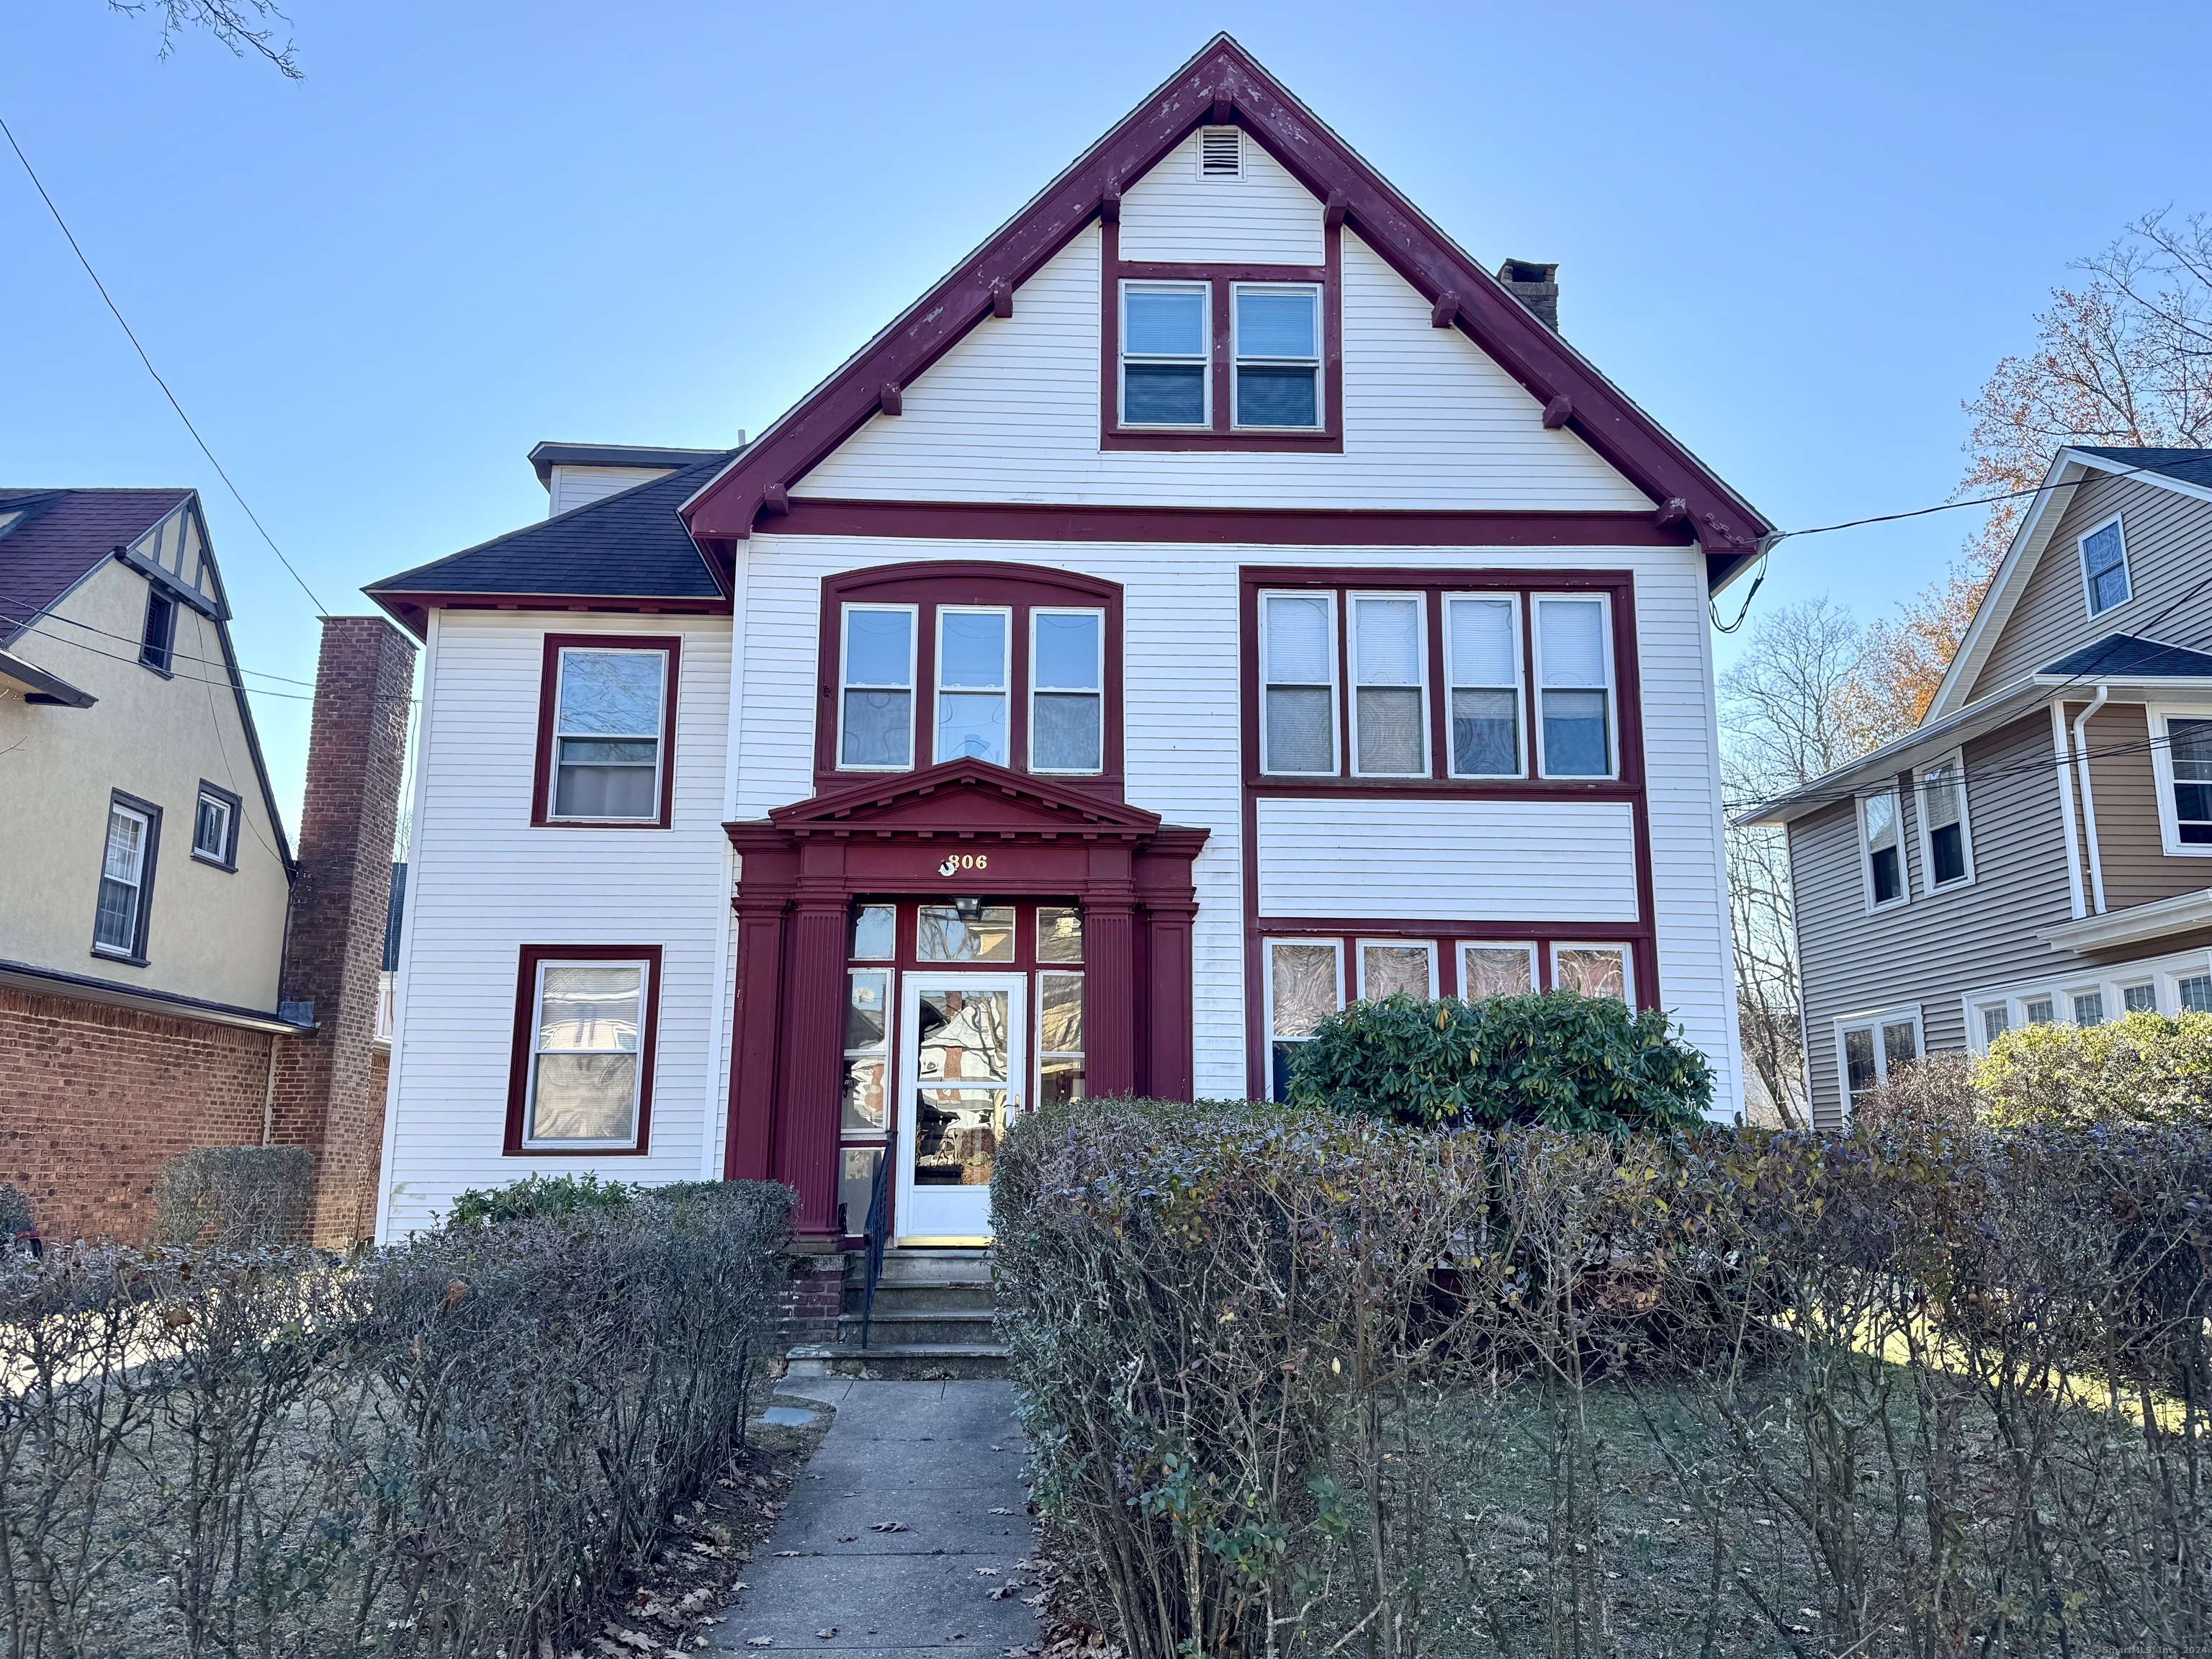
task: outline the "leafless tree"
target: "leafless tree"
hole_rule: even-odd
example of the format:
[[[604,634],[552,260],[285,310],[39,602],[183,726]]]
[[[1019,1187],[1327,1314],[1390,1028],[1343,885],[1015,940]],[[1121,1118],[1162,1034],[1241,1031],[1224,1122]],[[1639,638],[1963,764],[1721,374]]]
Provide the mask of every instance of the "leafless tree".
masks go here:
[[[288,79],[303,79],[293,45],[288,39],[281,48],[274,44],[276,32],[270,21],[289,25],[289,18],[270,0],[108,0],[110,9],[137,16],[152,10],[161,15],[162,33],[161,57],[169,57],[178,36],[191,29],[204,29],[240,58],[255,52],[265,58]]]

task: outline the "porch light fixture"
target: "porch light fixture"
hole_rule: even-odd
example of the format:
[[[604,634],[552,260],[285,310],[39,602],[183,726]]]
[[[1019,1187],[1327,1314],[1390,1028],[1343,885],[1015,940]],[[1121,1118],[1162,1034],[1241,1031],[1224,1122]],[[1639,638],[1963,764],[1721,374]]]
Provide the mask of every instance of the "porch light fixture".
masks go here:
[[[967,896],[955,896],[954,906],[957,915],[964,923],[972,925],[981,921],[982,914],[982,902],[980,897]]]

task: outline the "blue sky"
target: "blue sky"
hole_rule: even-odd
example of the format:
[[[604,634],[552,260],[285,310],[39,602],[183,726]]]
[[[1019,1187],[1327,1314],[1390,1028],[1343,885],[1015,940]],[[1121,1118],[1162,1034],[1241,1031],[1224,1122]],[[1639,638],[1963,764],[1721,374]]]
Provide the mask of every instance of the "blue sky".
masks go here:
[[[539,438],[712,446],[761,428],[1203,43],[1224,27],[1478,256],[1559,260],[1565,331],[1632,394],[1784,526],[1804,526],[1944,500],[1963,470],[1960,408],[2077,258],[2150,208],[2212,209],[2195,56],[2202,5],[2059,5],[1255,4],[990,8],[538,3],[291,5],[304,83],[189,36],[163,61],[156,25],[88,0],[15,0],[0,12],[0,109],[167,380],[270,530],[331,608],[362,610],[358,585],[543,515],[544,496],[522,455]],[[312,678],[314,608],[278,566],[147,378],[9,155],[0,157],[0,483],[194,485],[204,490],[248,668]],[[1939,575],[1969,527],[1966,513],[1788,545],[1759,605],[1828,592],[1871,617]],[[304,769],[307,704],[266,695],[256,708],[288,817]]]

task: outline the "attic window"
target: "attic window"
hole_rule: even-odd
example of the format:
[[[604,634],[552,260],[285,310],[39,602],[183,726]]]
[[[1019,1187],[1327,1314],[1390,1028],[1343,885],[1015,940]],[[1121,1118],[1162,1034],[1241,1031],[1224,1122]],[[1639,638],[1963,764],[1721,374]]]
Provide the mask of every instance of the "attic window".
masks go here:
[[[1206,128],[1200,134],[1200,177],[1206,179],[1237,179],[1242,177],[1241,131],[1234,126]]]

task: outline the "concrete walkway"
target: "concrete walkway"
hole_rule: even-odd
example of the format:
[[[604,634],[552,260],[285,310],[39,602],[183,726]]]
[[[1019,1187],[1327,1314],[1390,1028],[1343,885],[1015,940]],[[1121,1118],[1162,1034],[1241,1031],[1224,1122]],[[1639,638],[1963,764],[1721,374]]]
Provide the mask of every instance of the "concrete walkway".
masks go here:
[[[994,1659],[1036,1644],[1036,1619],[1021,1597],[1034,1593],[1034,1580],[1017,1570],[1035,1544],[1020,1477],[1024,1449],[1010,1385],[1000,1381],[883,1382],[817,1378],[787,1380],[778,1393],[833,1405],[837,1414],[824,1440],[796,1484],[779,1526],[744,1573],[748,1588],[714,1632],[713,1653],[729,1656],[797,1649],[866,1659],[937,1650]],[[995,1601],[988,1592],[1014,1581],[1024,1588]],[[904,1530],[874,1530],[893,1522]]]

